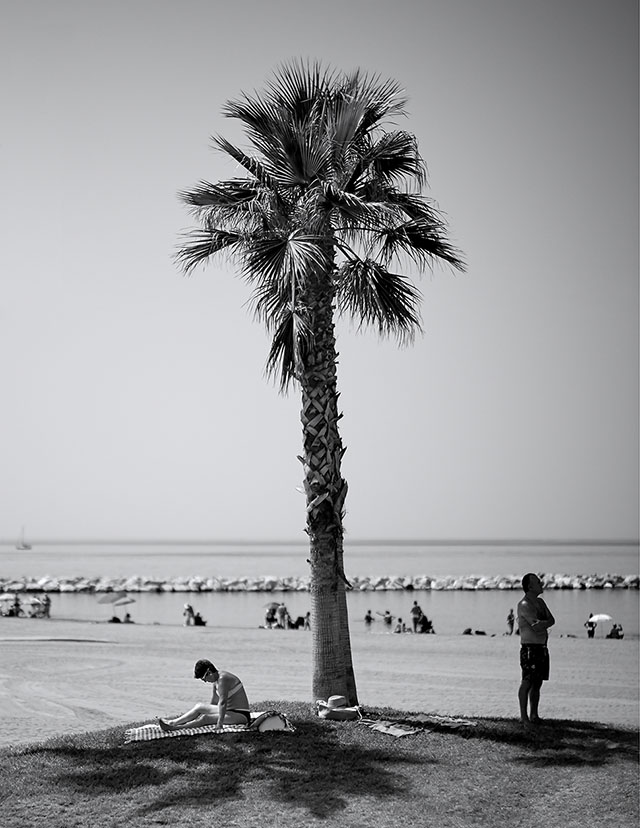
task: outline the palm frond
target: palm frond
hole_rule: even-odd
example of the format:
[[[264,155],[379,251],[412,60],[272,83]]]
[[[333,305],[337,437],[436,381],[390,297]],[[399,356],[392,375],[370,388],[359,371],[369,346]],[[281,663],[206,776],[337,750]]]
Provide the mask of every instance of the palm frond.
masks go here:
[[[267,92],[272,103],[288,112],[291,117],[298,123],[308,122],[318,107],[318,98],[331,88],[335,73],[327,68],[323,68],[318,61],[304,61],[300,59],[294,59],[280,65],[277,69],[272,80],[267,83]]]
[[[345,91],[352,90],[350,94],[356,95],[367,104],[361,120],[359,132],[360,136],[367,134],[383,121],[390,121],[399,116],[405,115],[405,109],[407,101],[402,88],[399,84],[391,79],[382,82],[379,75],[367,75],[358,70],[349,77],[345,86]]]
[[[293,312],[290,308],[285,310],[279,318],[267,359],[266,368],[267,376],[279,381],[281,393],[286,393],[293,381],[299,379],[301,371],[310,349],[311,332],[307,322],[302,315]]]
[[[420,330],[420,319],[418,311],[421,298],[420,292],[406,277],[390,272],[379,263],[370,259],[362,259],[350,258],[339,270],[336,277],[336,290],[338,310],[343,314],[352,316],[360,320],[360,325],[375,325],[381,336],[395,335],[401,342],[412,341],[416,331]]]
[[[297,229],[287,236],[279,235],[266,235],[253,239],[244,257],[244,273],[249,281],[264,279],[268,281],[278,280],[287,282],[304,279],[309,272],[324,269],[327,264],[326,256],[317,236],[310,236]]]
[[[286,276],[285,269],[285,264],[287,260],[287,236],[265,235],[257,237],[249,247],[244,258],[244,265],[243,272],[248,281],[262,280],[272,281],[279,279],[282,275]]]
[[[234,246],[241,242],[243,238],[240,234],[214,229],[196,229],[184,235],[186,241],[178,250],[175,256],[176,261],[183,271],[188,274],[199,264],[206,263],[211,256],[223,250],[231,251]]]
[[[432,213],[431,221],[427,218],[420,218],[403,223],[398,226],[385,229],[378,234],[382,244],[381,256],[384,262],[388,264],[392,259],[404,254],[421,267],[433,265],[434,260],[443,260],[462,272],[465,268],[464,262],[459,252],[446,240],[444,223]]]
[[[234,207],[255,199],[259,191],[255,184],[242,179],[233,179],[228,181],[222,181],[217,184],[213,184],[207,181],[201,181],[192,189],[178,192],[179,198],[186,204],[197,209],[205,207]]]
[[[259,160],[247,155],[241,150],[233,145],[222,136],[213,136],[212,141],[216,147],[232,157],[235,160],[245,169],[262,185],[277,191],[277,187],[276,183]]]
[[[422,187],[426,181],[426,168],[424,162],[419,153],[415,136],[403,131],[397,131],[389,133],[385,133],[362,153],[352,173],[348,188],[354,187],[359,180],[380,180],[387,183],[406,178],[415,183],[416,187]]]

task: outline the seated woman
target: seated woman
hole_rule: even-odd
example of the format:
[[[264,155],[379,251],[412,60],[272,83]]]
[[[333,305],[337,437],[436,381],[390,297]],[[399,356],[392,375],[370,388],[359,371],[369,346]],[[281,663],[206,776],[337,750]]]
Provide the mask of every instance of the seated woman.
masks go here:
[[[158,719],[159,725],[164,732],[216,724],[216,731],[222,730],[223,724],[249,724],[251,720],[248,699],[241,680],[232,673],[220,671],[208,660],[202,659],[196,662],[194,669],[195,678],[214,685],[212,699],[210,704],[201,703],[196,705],[188,712],[172,720]]]

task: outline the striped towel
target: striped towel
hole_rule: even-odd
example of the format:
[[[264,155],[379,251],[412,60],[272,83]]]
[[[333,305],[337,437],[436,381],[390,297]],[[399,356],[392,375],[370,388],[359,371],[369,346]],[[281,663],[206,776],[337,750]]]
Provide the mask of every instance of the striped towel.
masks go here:
[[[210,725],[206,726],[169,731],[163,731],[158,724],[149,724],[138,727],[127,729],[124,736],[124,744],[132,742],[145,741],[183,736],[190,736],[204,734],[216,734],[216,725]],[[223,725],[221,733],[246,731],[250,729],[248,725],[237,724],[239,725]]]
[[[223,725],[222,731],[216,731],[216,725],[212,725],[168,731],[162,730],[158,724],[149,724],[134,728],[126,729],[124,736],[124,743],[153,740],[174,737],[249,731],[256,732],[261,732],[269,730],[275,730],[295,732],[295,728],[284,714],[269,709],[269,711],[251,713],[251,724],[239,724]]]

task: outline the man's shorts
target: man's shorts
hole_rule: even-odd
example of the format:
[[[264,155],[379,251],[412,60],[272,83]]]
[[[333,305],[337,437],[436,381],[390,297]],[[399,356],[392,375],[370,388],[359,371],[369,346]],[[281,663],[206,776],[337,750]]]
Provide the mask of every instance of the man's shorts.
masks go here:
[[[520,664],[522,672],[522,679],[538,683],[549,679],[550,663],[548,649],[546,645],[538,644],[522,644],[520,652]]]

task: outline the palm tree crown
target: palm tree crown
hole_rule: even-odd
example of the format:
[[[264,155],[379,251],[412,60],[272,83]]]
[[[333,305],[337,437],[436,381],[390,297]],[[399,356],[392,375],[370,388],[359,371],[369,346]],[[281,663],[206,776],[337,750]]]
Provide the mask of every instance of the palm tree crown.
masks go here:
[[[240,264],[243,276],[252,284],[254,311],[274,335],[267,365],[285,389],[293,378],[299,379],[301,361],[312,346],[313,333],[304,299],[304,284],[311,272],[330,272],[338,311],[354,317],[360,325],[374,325],[382,335],[395,334],[400,340],[411,339],[420,324],[418,290],[408,278],[389,269],[405,257],[421,269],[439,259],[461,270],[464,266],[458,253],[446,239],[444,223],[435,206],[419,192],[427,177],[415,137],[404,130],[385,131],[382,125],[404,114],[405,101],[397,84],[357,72],[346,74],[296,62],[281,67],[264,91],[226,103],[223,113],[242,122],[251,147],[245,152],[220,136],[213,137],[214,145],[236,161],[247,175],[213,184],[204,181],[181,195],[199,219],[200,228],[188,234],[177,258],[186,272],[224,250]]]

